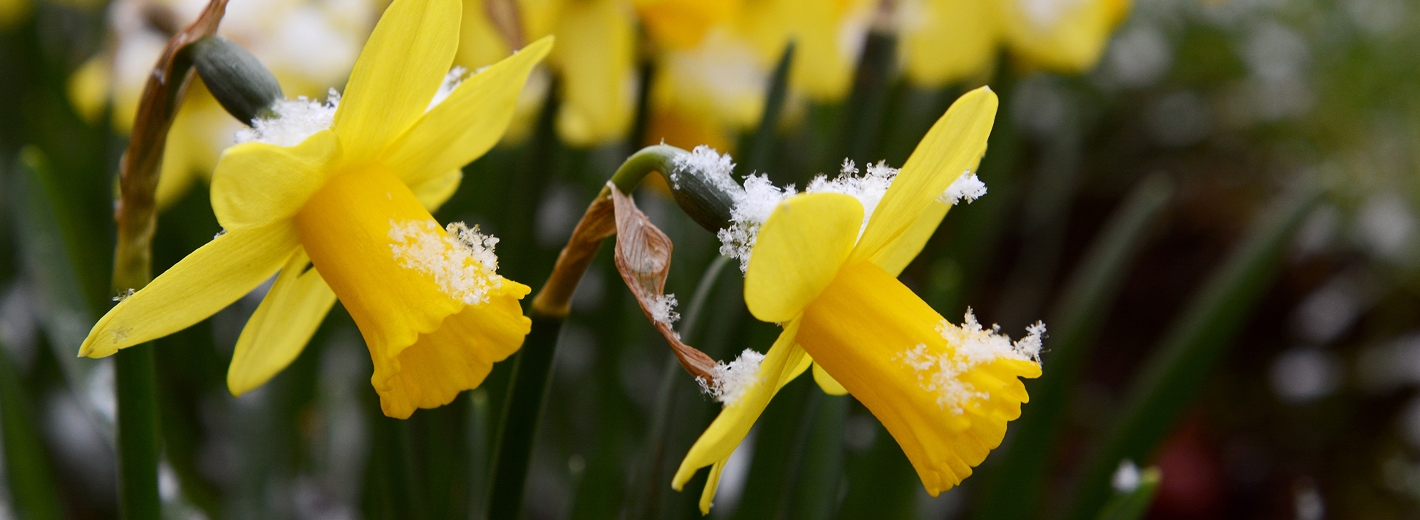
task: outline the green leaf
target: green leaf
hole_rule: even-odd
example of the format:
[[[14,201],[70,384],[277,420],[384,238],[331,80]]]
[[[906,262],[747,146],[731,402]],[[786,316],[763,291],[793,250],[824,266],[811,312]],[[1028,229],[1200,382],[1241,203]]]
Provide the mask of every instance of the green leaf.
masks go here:
[[[62,519],[62,510],[54,482],[54,476],[41,439],[28,406],[30,400],[6,346],[0,343],[0,437],[3,441],[5,472],[16,512],[20,518],[39,520]]]
[[[1015,436],[994,455],[998,465],[985,470],[985,487],[975,517],[981,519],[1026,517],[1038,509],[1041,490],[1049,473],[1060,425],[1066,414],[1069,394],[1091,350],[1100,325],[1115,301],[1120,288],[1136,259],[1146,236],[1171,198],[1172,186],[1167,177],[1156,175],[1142,180],[1126,198],[1097,237],[1073,274],[1050,316],[1050,339],[1044,361],[1046,369],[1041,378],[1026,383],[1032,401],[1024,407],[1022,416],[1013,426]]]

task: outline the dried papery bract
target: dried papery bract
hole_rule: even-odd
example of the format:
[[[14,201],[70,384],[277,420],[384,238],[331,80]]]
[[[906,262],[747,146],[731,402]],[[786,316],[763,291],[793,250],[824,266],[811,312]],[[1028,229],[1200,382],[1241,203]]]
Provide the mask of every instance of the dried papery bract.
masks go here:
[[[115,290],[138,289],[151,279],[151,242],[155,227],[155,196],[167,135],[190,79],[190,71],[193,64],[186,51],[189,45],[206,36],[214,35],[225,12],[227,0],[212,0],[193,23],[174,35],[169,41],[148,79],[141,97],[128,146],[121,159],[119,172],[120,186],[119,200],[114,204],[118,235],[115,258],[113,284]]]
[[[668,297],[664,293],[664,285],[669,271],[673,243],[637,207],[629,194],[624,194],[613,185],[609,184],[614,205],[617,234],[615,250],[615,264],[627,286],[636,297],[641,309],[668,343],[684,368],[699,380],[714,382],[716,362],[704,353],[682,342],[672,327]]]
[[[623,193],[610,181],[589,206],[561,253],[547,282],[532,302],[533,311],[546,316],[562,318],[569,312],[571,295],[605,239],[616,234],[615,263],[623,279],[647,317],[667,341],[680,362],[692,375],[709,383],[715,380],[713,369],[717,363],[702,352],[682,342],[667,318],[668,296],[664,294],[664,285],[669,270],[672,242],[636,206],[630,195]]]
[[[603,240],[616,233],[613,204],[608,196],[610,188],[604,188],[589,206],[575,228],[567,244],[560,252],[553,270],[548,279],[533,300],[532,311],[545,316],[561,318],[569,313],[571,298],[578,284],[600,247]]]
[[[149,77],[141,97],[128,146],[120,162],[118,200],[114,203],[117,237],[111,286],[114,291],[123,293],[146,286],[151,279],[151,245],[156,226],[156,193],[167,136],[189,81],[192,62],[187,50],[194,41],[215,34],[225,11],[227,0],[212,0],[194,22],[171,38]],[[117,407],[120,501],[124,518],[159,518],[161,510],[157,479],[159,451],[155,377],[152,346],[143,344],[119,355],[115,359],[115,384]]]

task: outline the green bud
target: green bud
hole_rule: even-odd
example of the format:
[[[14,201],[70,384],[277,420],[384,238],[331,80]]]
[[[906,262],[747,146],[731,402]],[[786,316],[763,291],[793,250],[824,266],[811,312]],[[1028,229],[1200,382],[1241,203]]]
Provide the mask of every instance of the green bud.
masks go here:
[[[705,147],[700,147],[693,153],[670,145],[654,145],[642,149],[627,159],[611,180],[623,193],[630,193],[644,176],[652,172],[660,172],[665,179],[678,206],[697,223],[712,233],[730,227],[731,211],[734,206],[735,193],[742,190],[731,176],[733,166],[728,155],[721,155]]]
[[[284,98],[281,88],[275,77],[249,52],[230,40],[216,35],[205,37],[191,44],[190,51],[196,70],[214,97],[228,113],[249,126],[255,118],[272,116],[271,108],[275,102]]]

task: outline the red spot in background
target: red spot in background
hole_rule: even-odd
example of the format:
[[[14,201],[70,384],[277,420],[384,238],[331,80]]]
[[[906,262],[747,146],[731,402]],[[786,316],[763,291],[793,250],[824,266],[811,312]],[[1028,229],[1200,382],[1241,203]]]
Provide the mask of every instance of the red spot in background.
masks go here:
[[[1184,519],[1219,518],[1223,510],[1224,475],[1217,445],[1205,436],[1198,422],[1194,420],[1187,423],[1165,442],[1153,464],[1160,468],[1162,475],[1159,489],[1148,517],[1158,519]]]

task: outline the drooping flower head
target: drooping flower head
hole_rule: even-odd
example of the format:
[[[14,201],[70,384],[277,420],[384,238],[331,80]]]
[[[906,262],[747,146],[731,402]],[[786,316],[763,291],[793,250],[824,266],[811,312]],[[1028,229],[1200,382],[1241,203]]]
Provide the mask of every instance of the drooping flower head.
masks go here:
[[[458,0],[395,0],[382,16],[355,65],[344,94],[321,103],[303,99],[277,103],[278,119],[263,121],[222,154],[213,176],[212,205],[224,232],[117,305],[96,324],[81,348],[81,355],[99,357],[186,328],[225,307],[279,271],[275,282],[240,335],[228,375],[228,388],[237,395],[262,384],[295,359],[338,297],[365,337],[375,368],[372,380],[386,415],[406,419],[415,409],[446,405],[462,390],[477,387],[493,365],[518,349],[530,326],[517,303],[530,289],[496,274],[495,239],[458,224],[440,226],[429,213],[451,195],[461,180],[461,167],[487,151],[508,127],[516,98],[533,67],[552,49],[548,37],[465,79],[450,70],[458,40],[461,5]]]
[[[374,0],[247,0],[229,3],[218,33],[250,51],[273,73],[289,96],[321,94],[345,80],[384,3]],[[106,48],[81,66],[69,80],[70,98],[78,111],[91,121],[98,121],[105,107],[111,105],[113,129],[125,134],[131,130],[141,93],[150,72],[173,32],[180,28],[180,21],[193,19],[206,5],[206,0],[117,0],[108,4]],[[208,180],[222,150],[233,144],[232,136],[243,124],[226,113],[200,81],[192,82],[168,138],[157,196],[159,207],[166,207],[180,198],[197,179]]]
[[[993,329],[983,329],[969,311],[961,324],[951,324],[895,278],[918,253],[953,204],[985,195],[985,187],[973,172],[985,149],[998,101],[990,90],[982,87],[963,96],[934,126],[901,170],[873,164],[862,177],[849,161],[838,179],[816,178],[803,194],[770,186],[765,178],[747,179],[730,228],[721,232],[725,254],[745,260],[745,302],[756,319],[783,324],[783,334],[763,356],[751,350],[723,368],[726,382],[708,390],[726,407],[690,450],[672,481],[678,490],[702,467],[713,466],[700,506],[707,513],[722,467],[777,390],[812,366],[815,379],[824,390],[834,394],[851,393],[881,421],[907,455],[929,493],[935,495],[960,483],[1003,439],[1007,422],[1016,418],[1028,397],[1019,377],[1038,378],[1043,324],[1032,325],[1026,338],[1013,342]]]

